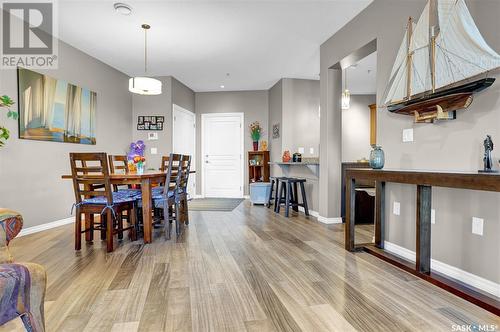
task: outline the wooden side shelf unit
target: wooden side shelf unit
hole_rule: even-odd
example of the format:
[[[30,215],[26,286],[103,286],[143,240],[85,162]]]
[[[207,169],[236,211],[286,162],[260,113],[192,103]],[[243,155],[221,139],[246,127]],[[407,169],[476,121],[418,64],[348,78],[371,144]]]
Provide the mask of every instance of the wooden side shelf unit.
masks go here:
[[[269,182],[270,171],[269,160],[269,151],[249,151],[248,154],[249,179],[249,183],[260,182]]]
[[[346,188],[346,212],[345,235],[345,249],[349,251],[365,251],[452,293],[469,301],[495,314],[500,316],[500,300],[493,296],[486,295],[478,290],[461,282],[431,270],[431,213],[432,187],[442,187],[496,192],[500,192],[500,175],[496,174],[476,173],[448,173],[420,171],[358,169],[351,168],[346,170],[345,178]],[[395,183],[415,185],[416,193],[416,262],[411,262],[396,256],[384,250],[385,200],[385,183]],[[374,181],[376,189],[375,208],[375,243],[355,246],[354,238],[356,195],[356,182]]]

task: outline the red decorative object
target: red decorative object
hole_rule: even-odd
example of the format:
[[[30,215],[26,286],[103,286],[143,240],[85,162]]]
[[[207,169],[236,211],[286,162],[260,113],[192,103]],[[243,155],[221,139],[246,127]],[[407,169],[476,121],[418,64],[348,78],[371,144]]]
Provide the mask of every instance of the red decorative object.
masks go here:
[[[282,161],[285,162],[290,162],[291,158],[290,152],[287,150],[285,150],[282,157]]]
[[[258,151],[258,144],[259,146],[258,141],[253,141],[253,149],[254,151]]]

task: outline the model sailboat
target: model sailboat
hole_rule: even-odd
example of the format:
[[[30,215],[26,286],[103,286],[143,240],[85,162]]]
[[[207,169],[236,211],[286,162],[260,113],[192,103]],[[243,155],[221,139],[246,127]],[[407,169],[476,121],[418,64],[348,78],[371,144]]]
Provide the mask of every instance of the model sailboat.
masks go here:
[[[492,85],[495,79],[487,77],[489,71],[500,68],[500,57],[485,41],[474,22],[464,0],[429,0],[421,16],[416,24],[410,18],[408,23],[407,30],[393,66],[384,100],[389,111],[414,116],[416,122],[431,122],[456,118],[456,110],[467,108],[472,102],[474,93],[482,90]]]

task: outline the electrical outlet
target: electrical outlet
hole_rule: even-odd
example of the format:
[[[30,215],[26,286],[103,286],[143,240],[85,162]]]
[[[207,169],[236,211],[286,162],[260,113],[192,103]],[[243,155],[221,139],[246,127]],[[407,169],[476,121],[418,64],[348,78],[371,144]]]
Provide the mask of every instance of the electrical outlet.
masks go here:
[[[393,204],[393,213],[394,215],[398,215],[399,217],[400,213],[400,202],[396,202],[396,200]]]
[[[148,140],[158,140],[158,133],[154,132],[150,133],[148,133]]]
[[[152,155],[156,155],[157,153],[157,148],[156,147],[152,147],[150,150],[150,151]]]
[[[309,151],[311,155],[314,155],[314,148],[312,147],[310,147]]]
[[[303,154],[304,154],[305,149],[303,148],[305,147],[299,147],[298,149],[298,153]]]
[[[436,213],[435,209],[431,209],[431,224],[435,224],[436,220],[435,219],[435,211]]]
[[[483,236],[483,229],[484,219],[475,217],[473,217],[472,220],[472,233],[478,235]]]
[[[403,142],[413,142],[413,128],[403,129],[403,138],[402,136]]]

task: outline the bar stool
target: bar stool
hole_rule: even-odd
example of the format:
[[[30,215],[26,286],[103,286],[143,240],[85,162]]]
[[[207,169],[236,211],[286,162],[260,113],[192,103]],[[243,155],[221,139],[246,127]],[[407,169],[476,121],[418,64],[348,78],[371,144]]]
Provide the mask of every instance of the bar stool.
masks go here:
[[[304,184],[306,181],[306,179],[298,178],[280,178],[281,185],[279,191],[279,199],[277,200],[277,204],[275,208],[275,212],[279,213],[281,204],[285,204],[285,216],[289,218],[289,209],[291,206],[294,211],[298,212],[298,207],[303,207],[306,216],[309,216],[308,206],[307,201]],[[298,185],[300,185],[301,196],[302,198],[302,203],[299,203],[298,194]]]
[[[271,176],[270,179],[271,187],[268,198],[268,202],[267,207],[270,208],[271,204],[271,203],[274,199],[274,209],[276,212],[276,208],[278,204],[279,194],[279,183],[280,179],[286,179],[286,177],[279,177]],[[273,195],[273,191],[274,193],[274,198]]]

